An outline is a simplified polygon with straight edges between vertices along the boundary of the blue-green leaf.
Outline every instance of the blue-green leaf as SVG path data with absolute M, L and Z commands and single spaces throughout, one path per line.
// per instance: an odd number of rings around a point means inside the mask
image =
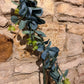
M 24 17 L 26 15 L 27 11 L 28 10 L 25 2 L 24 2 L 22 3 L 21 3 L 20 7 L 19 14 Z
M 30 18 L 32 14 L 32 8 L 30 7 L 28 7 L 27 12 L 25 18 L 26 16 L 29 20 L 29 16 Z
M 35 31 L 35 32 L 43 37 L 47 37 L 46 36 L 43 32 L 39 31 Z
M 45 44 L 48 44 L 50 39 L 46 40 L 48 41 L 44 41 Z
M 51 69 L 54 70 L 55 69 L 55 65 L 54 63 Z
M 27 21 L 24 21 L 22 19 L 19 25 L 19 29 L 24 29 L 26 25 Z
M 49 55 L 52 57 L 54 57 L 56 53 L 57 52 L 51 51 L 49 51 Z
M 40 24 L 45 24 L 45 21 L 44 20 L 39 18 L 40 17 L 36 17 L 37 19 L 37 23 Z
M 54 72 L 51 72 L 49 73 L 53 80 L 57 82 L 58 77 L 57 79 L 56 76 L 52 73 Z
M 50 59 L 47 59 L 45 62 L 46 65 L 49 61 L 50 63 Z
M 46 50 L 42 53 L 41 57 L 44 61 L 45 60 L 47 56 L 48 51 Z
M 20 5 L 19 4 L 12 0 L 10 1 L 16 5 Z
M 49 41 L 49 43 L 46 48 L 48 48 L 46 49 L 50 48 L 51 44 L 51 41 Z
M 56 84 L 63 84 L 63 82 L 59 82 Z
M 64 74 L 60 75 L 59 80 L 60 82 L 62 79 L 63 75 Z
M 23 34 L 33 34 L 34 32 L 35 31 L 30 31 L 26 30 L 28 31 L 23 31 Z
M 36 0 L 26 0 L 25 3 L 27 1 L 27 6 L 32 7 L 36 7 L 37 3 L 37 1 Z
M 18 18 L 17 16 L 13 16 L 12 15 L 11 20 L 15 25 L 17 23 L 19 19 Z
M 52 57 L 56 55 L 59 51 L 60 50 L 56 47 L 51 47 L 53 48 L 49 48 L 49 55 Z
M 58 72 L 59 71 L 53 71 L 55 72 L 50 72 L 50 76 L 54 79 L 58 79 L 60 75 Z
M 34 37 L 40 40 L 42 39 L 38 36 L 36 35 L 35 35 L 34 36 Z
M 36 30 L 38 26 L 36 22 L 34 21 L 32 21 L 29 25 L 32 30 Z
M 50 62 L 49 62 L 43 67 L 46 69 L 48 69 L 50 65 Z
M 36 51 L 40 51 L 40 52 L 44 50 L 44 45 L 40 44 L 38 46 L 38 50 Z
M 68 70 L 66 70 L 64 74 L 65 78 L 67 76 L 68 72 Z
M 42 8 L 37 8 L 39 7 L 35 8 L 32 8 L 32 12 L 34 16 L 35 15 L 39 17 L 40 16 L 42 16 L 43 12 Z
M 37 44 L 41 44 L 42 42 L 41 41 L 37 41 Z

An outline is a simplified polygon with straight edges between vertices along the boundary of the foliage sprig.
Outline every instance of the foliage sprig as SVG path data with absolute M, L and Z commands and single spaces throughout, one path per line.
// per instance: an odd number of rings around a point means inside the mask
M 11 21 L 15 24 L 18 24 L 19 25 L 19 29 L 22 30 L 22 33 L 27 35 L 30 37 L 27 40 L 27 45 L 31 46 L 33 47 L 33 51 L 38 50 L 36 51 L 42 52 L 41 56 L 43 63 L 43 68 L 44 80 L 44 84 L 46 84 L 45 73 L 45 71 L 48 71 L 50 77 L 52 77 L 52 78 L 56 83 L 57 84 L 70 84 L 69 79 L 66 78 L 67 74 L 68 74 L 68 70 L 64 71 L 66 72 L 64 74 L 59 67 L 58 63 L 57 62 L 57 58 L 59 50 L 57 47 L 49 47 L 51 46 L 51 42 L 50 40 L 44 41 L 43 37 L 46 37 L 46 35 L 41 31 L 40 30 L 38 27 L 38 25 L 45 24 L 45 21 L 39 17 L 42 16 L 43 12 L 42 8 L 38 7 L 37 6 L 37 1 L 35 0 L 20 0 L 18 6 L 16 10 L 15 8 L 14 14 L 16 14 L 11 17 Z M 15 30 L 14 26 L 9 26 L 9 30 L 14 31 L 12 30 L 16 31 Z M 16 4 L 18 3 L 13 2 Z

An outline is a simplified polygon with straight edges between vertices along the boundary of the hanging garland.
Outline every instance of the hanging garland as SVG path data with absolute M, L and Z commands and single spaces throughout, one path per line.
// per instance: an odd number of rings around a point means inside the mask
M 19 3 L 20 4 L 15 3 L 17 2 L 11 1 L 15 4 L 19 6 L 17 6 L 17 9 L 15 9 L 14 14 L 16 14 L 11 17 L 11 21 L 15 24 L 19 25 L 19 29 L 22 30 L 22 33 L 27 35 L 30 37 L 27 40 L 27 45 L 31 46 L 34 52 L 36 50 L 42 53 L 41 56 L 42 61 L 43 65 L 43 76 L 44 74 L 43 80 L 43 84 L 46 84 L 46 71 L 48 71 L 50 77 L 52 77 L 52 78 L 56 83 L 57 84 L 70 84 L 70 82 L 68 78 L 66 78 L 67 74 L 68 74 L 68 70 L 67 70 L 63 73 L 59 67 L 57 62 L 57 58 L 59 50 L 57 47 L 49 47 L 51 46 L 51 42 L 50 40 L 44 41 L 43 37 L 47 37 L 46 36 L 42 31 L 41 32 L 39 27 L 38 29 L 38 25 L 45 24 L 45 21 L 39 17 L 42 16 L 43 12 L 42 8 L 38 7 L 37 6 L 37 1 L 35 0 L 20 0 Z M 8 29 L 8 30 L 13 31 L 15 31 L 15 27 L 11 25 L 10 25 Z

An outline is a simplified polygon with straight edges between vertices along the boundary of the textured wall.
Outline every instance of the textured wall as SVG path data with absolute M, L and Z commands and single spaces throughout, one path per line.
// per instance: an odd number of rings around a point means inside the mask
M 44 39 L 50 39 L 52 42 L 52 46 L 57 46 L 60 50 L 59 56 L 58 58 L 58 62 L 60 66 L 63 71 L 67 69 L 69 69 L 68 79 L 69 78 L 71 82 L 71 84 L 84 84 L 84 0 L 37 0 L 38 2 L 38 6 L 42 7 L 44 11 L 42 18 L 45 19 L 46 23 L 46 24 L 39 26 L 44 33 L 46 33 L 47 37 Z M 37 84 L 35 83 L 39 84 L 39 76 L 38 65 L 37 67 L 36 63 L 37 57 L 36 59 L 35 55 L 32 55 L 33 58 L 29 57 L 31 56 L 30 53 L 29 53 L 22 49 L 26 48 L 25 47 L 25 45 L 20 45 L 20 42 L 16 39 L 18 38 L 13 38 L 14 34 L 11 34 L 7 29 L 7 25 L 10 24 L 11 24 L 10 17 L 10 12 L 11 8 L 15 8 L 17 7 L 13 4 L 12 4 L 10 0 L 0 0 L 0 33 L 5 35 L 13 39 L 14 42 L 14 52 L 11 58 L 12 59 L 8 61 L 10 62 L 2 63 L 0 65 L 0 75 L 4 75 L 0 77 L 0 84 Z M 36 66 L 31 68 L 30 66 Z M 21 33 L 20 31 L 20 35 L 23 36 Z M 42 78 L 42 73 L 41 75 L 41 80 Z M 17 31 L 19 30 L 16 27 Z M 7 68 L 10 67 L 9 69 Z M 30 72 L 30 76 L 29 74 Z M 28 57 L 30 58 L 27 58 Z

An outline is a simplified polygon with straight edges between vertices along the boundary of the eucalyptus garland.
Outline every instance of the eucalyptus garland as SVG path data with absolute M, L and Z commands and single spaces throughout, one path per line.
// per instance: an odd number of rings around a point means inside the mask
M 19 3 L 20 4 L 15 3 L 17 2 L 11 1 L 15 4 L 19 6 L 16 7 L 18 8 L 14 10 L 14 14 L 15 15 L 11 16 L 11 21 L 15 24 L 19 25 L 19 29 L 22 30 L 22 33 L 27 35 L 30 37 L 27 40 L 27 45 L 31 46 L 33 50 L 33 51 L 37 51 L 36 50 L 42 53 L 41 56 L 41 57 L 43 64 L 43 68 L 44 82 L 42 83 L 46 84 L 46 78 L 45 80 L 46 76 L 45 71 L 48 71 L 49 75 L 56 83 L 57 84 L 70 84 L 70 82 L 68 78 L 66 78 L 67 74 L 68 74 L 68 70 L 67 70 L 63 73 L 59 67 L 57 62 L 57 58 L 59 50 L 57 47 L 49 47 L 51 46 L 51 42 L 50 40 L 44 41 L 43 37 L 47 37 L 46 36 L 42 31 L 41 32 L 39 27 L 38 29 L 38 25 L 45 24 L 45 21 L 39 17 L 42 16 L 43 12 L 43 9 L 39 7 L 37 7 L 37 1 L 35 0 L 20 0 Z M 15 27 L 11 25 L 9 27 L 10 32 L 11 31 L 15 31 Z

